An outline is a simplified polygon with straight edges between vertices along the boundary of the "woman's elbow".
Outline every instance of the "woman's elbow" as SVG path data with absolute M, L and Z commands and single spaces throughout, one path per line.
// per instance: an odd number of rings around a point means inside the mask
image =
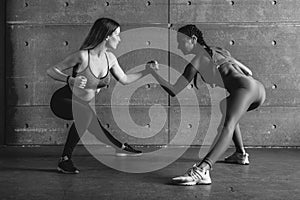
M 176 93 L 172 91 L 170 91 L 169 94 L 171 97 L 175 97 L 176 95 Z
M 165 86 L 162 86 L 165 90 L 171 97 L 175 97 L 177 94 L 174 90 L 174 89 L 169 88 Z

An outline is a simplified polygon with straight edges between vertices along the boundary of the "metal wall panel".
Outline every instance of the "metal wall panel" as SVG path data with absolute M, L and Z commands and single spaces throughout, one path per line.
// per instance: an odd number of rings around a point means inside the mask
M 0 48 L 0 145 L 3 145 L 5 142 L 5 95 L 5 1 L 0 1 Z
M 9 0 L 7 3 L 7 21 L 14 23 L 34 23 L 45 24 L 49 23 L 53 24 L 86 23 L 93 23 L 98 17 L 110 17 L 122 23 L 168 23 L 168 1 L 164 0 L 96 0 L 74 1 L 68 1 L 56 0 L 52 1 L 30 0 Z
M 120 124 L 119 120 L 113 117 L 111 107 L 101 106 L 97 106 L 96 110 L 105 127 L 117 138 L 121 141 L 136 144 L 161 145 L 166 144 L 170 141 L 182 130 L 181 134 L 194 134 L 194 128 L 198 125 L 197 133 L 193 141 L 192 145 L 210 145 L 216 135 L 221 117 L 209 107 L 200 107 L 198 113 L 194 106 L 178 106 L 154 108 L 139 106 L 132 106 L 128 112 L 128 107 L 119 107 L 117 113 L 124 122 Z M 241 120 L 240 125 L 245 145 L 252 146 L 298 146 L 300 141 L 298 135 L 299 129 L 297 125 L 299 121 L 300 112 L 299 108 L 287 107 L 264 107 L 248 113 Z M 8 109 L 7 122 L 7 145 L 14 145 L 21 144 L 28 145 L 63 144 L 67 135 L 67 131 L 72 122 L 61 120 L 54 116 L 48 106 L 38 106 L 36 107 L 17 107 Z M 167 121 L 167 109 L 170 113 L 170 137 L 168 137 L 168 123 L 159 123 Z M 185 136 L 174 145 L 188 145 Z M 136 126 L 142 129 L 149 129 L 149 131 L 138 132 Z M 148 115 L 149 109 L 152 109 L 153 116 Z M 182 115 L 183 112 L 189 112 L 188 117 Z M 127 113 L 129 113 L 132 120 L 128 119 Z M 213 129 L 208 129 L 210 125 Z M 131 130 L 130 133 L 125 130 Z M 100 130 L 99 134 L 103 133 Z
M 135 144 L 158 145 L 167 144 L 168 138 L 168 108 L 165 106 L 158 106 L 154 107 L 148 106 L 120 106 L 116 107 L 106 106 L 96 106 L 95 109 L 104 127 L 115 137 L 121 141 Z M 6 143 L 9 145 L 16 145 L 21 144 L 28 145 L 63 144 L 66 139 L 68 130 L 71 125 L 72 121 L 63 120 L 56 117 L 52 112 L 48 106 L 28 106 L 10 107 L 7 110 L 7 120 L 6 124 L 7 128 L 6 132 L 7 134 Z M 96 136 L 100 137 L 104 132 L 100 129 Z M 97 143 L 97 141 L 89 141 L 89 144 Z
M 285 22 L 300 21 L 300 15 L 298 11 L 300 8 L 300 3 L 296 0 L 235 0 L 236 1 L 224 0 L 170 0 L 170 23 L 187 22 L 191 22 L 195 23 L 202 22 L 206 23 L 235 22 Z
M 273 146 L 299 146 L 300 139 L 299 136 L 299 128 L 297 124 L 300 119 L 300 111 L 299 107 L 263 107 L 257 110 L 249 112 L 241 119 L 240 126 L 245 146 L 253 146 L 258 147 L 262 146 L 266 147 Z M 195 107 L 181 106 L 182 107 L 174 106 L 170 108 L 170 139 L 174 138 L 178 134 L 179 124 L 181 123 L 187 135 L 193 134 L 193 130 L 197 125 L 197 123 L 190 123 L 193 121 L 199 120 L 199 126 L 194 140 L 193 141 L 192 145 L 211 145 L 217 133 L 217 128 L 219 127 L 221 119 L 219 114 L 209 107 L 200 108 L 200 113 L 195 111 Z M 187 110 L 191 115 L 187 118 L 182 118 L 180 110 Z M 182 137 L 181 141 L 178 141 L 177 145 L 187 145 L 186 138 Z

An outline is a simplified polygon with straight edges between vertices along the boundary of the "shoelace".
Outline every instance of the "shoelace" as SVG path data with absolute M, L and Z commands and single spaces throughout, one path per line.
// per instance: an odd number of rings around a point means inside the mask
M 188 175 L 195 181 L 204 179 L 203 178 L 203 176 L 202 176 L 200 168 L 196 166 L 196 163 L 194 166 L 187 171 L 187 175 Z

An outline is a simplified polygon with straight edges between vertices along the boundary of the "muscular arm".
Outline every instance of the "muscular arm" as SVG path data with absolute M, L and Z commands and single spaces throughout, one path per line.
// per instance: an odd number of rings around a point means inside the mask
M 153 70 L 152 74 L 154 77 L 168 94 L 173 97 L 175 96 L 185 88 L 193 79 L 198 72 L 198 68 L 199 70 L 200 66 L 202 67 L 206 67 L 206 64 L 210 61 L 203 56 L 193 59 L 186 67 L 182 75 L 178 78 L 174 85 L 171 84 L 160 76 L 154 71 Z
M 185 88 L 193 79 L 197 72 L 197 71 L 193 66 L 193 65 L 189 63 L 186 67 L 182 75 L 179 77 L 174 85 L 171 84 L 160 76 L 155 72 L 152 73 L 152 74 L 162 87 L 169 95 L 173 97 L 175 96 Z
M 68 75 L 64 73 L 64 71 L 73 67 L 77 64 L 80 64 L 82 61 L 82 52 L 77 52 L 75 53 L 70 55 L 64 59 L 64 60 L 57 64 L 51 67 L 47 70 L 47 74 L 52 78 L 55 80 L 63 82 L 66 82 Z
M 116 60 L 111 68 L 111 72 L 118 82 L 119 81 L 121 84 L 126 85 L 127 85 L 136 81 L 140 79 L 148 74 L 148 72 L 147 70 L 143 70 L 139 72 L 128 74 L 125 73 L 120 66 Z

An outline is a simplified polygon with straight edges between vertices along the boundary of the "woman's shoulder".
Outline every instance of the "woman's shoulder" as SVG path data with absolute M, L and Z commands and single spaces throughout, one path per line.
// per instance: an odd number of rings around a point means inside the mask
M 211 47 L 210 47 L 214 54 L 214 52 L 224 55 L 222 56 L 231 56 L 230 52 L 226 49 L 222 47 L 213 46 Z
M 190 61 L 190 65 L 191 63 L 193 67 L 199 71 L 201 71 L 202 68 L 206 68 L 207 66 L 212 64 L 211 58 L 205 54 L 201 54 L 203 55 L 197 55 Z
M 76 66 L 80 72 L 82 70 L 88 65 L 88 50 L 78 50 L 76 51 L 71 54 L 74 60 L 76 60 Z
M 203 64 L 203 62 L 208 63 L 211 61 L 211 57 L 207 51 L 203 48 L 201 48 L 198 53 L 193 59 L 192 61 L 201 63 Z
M 114 53 L 110 51 L 106 51 L 106 53 L 109 59 L 112 60 L 116 60 L 117 59 Z
M 106 54 L 108 58 L 109 64 L 110 62 L 110 67 L 112 67 L 116 62 L 117 64 L 117 58 L 113 52 L 109 51 L 107 51 Z
M 81 61 L 85 61 L 88 60 L 88 56 L 89 52 L 88 50 L 81 50 L 77 51 L 78 58 L 79 57 L 83 60 Z

